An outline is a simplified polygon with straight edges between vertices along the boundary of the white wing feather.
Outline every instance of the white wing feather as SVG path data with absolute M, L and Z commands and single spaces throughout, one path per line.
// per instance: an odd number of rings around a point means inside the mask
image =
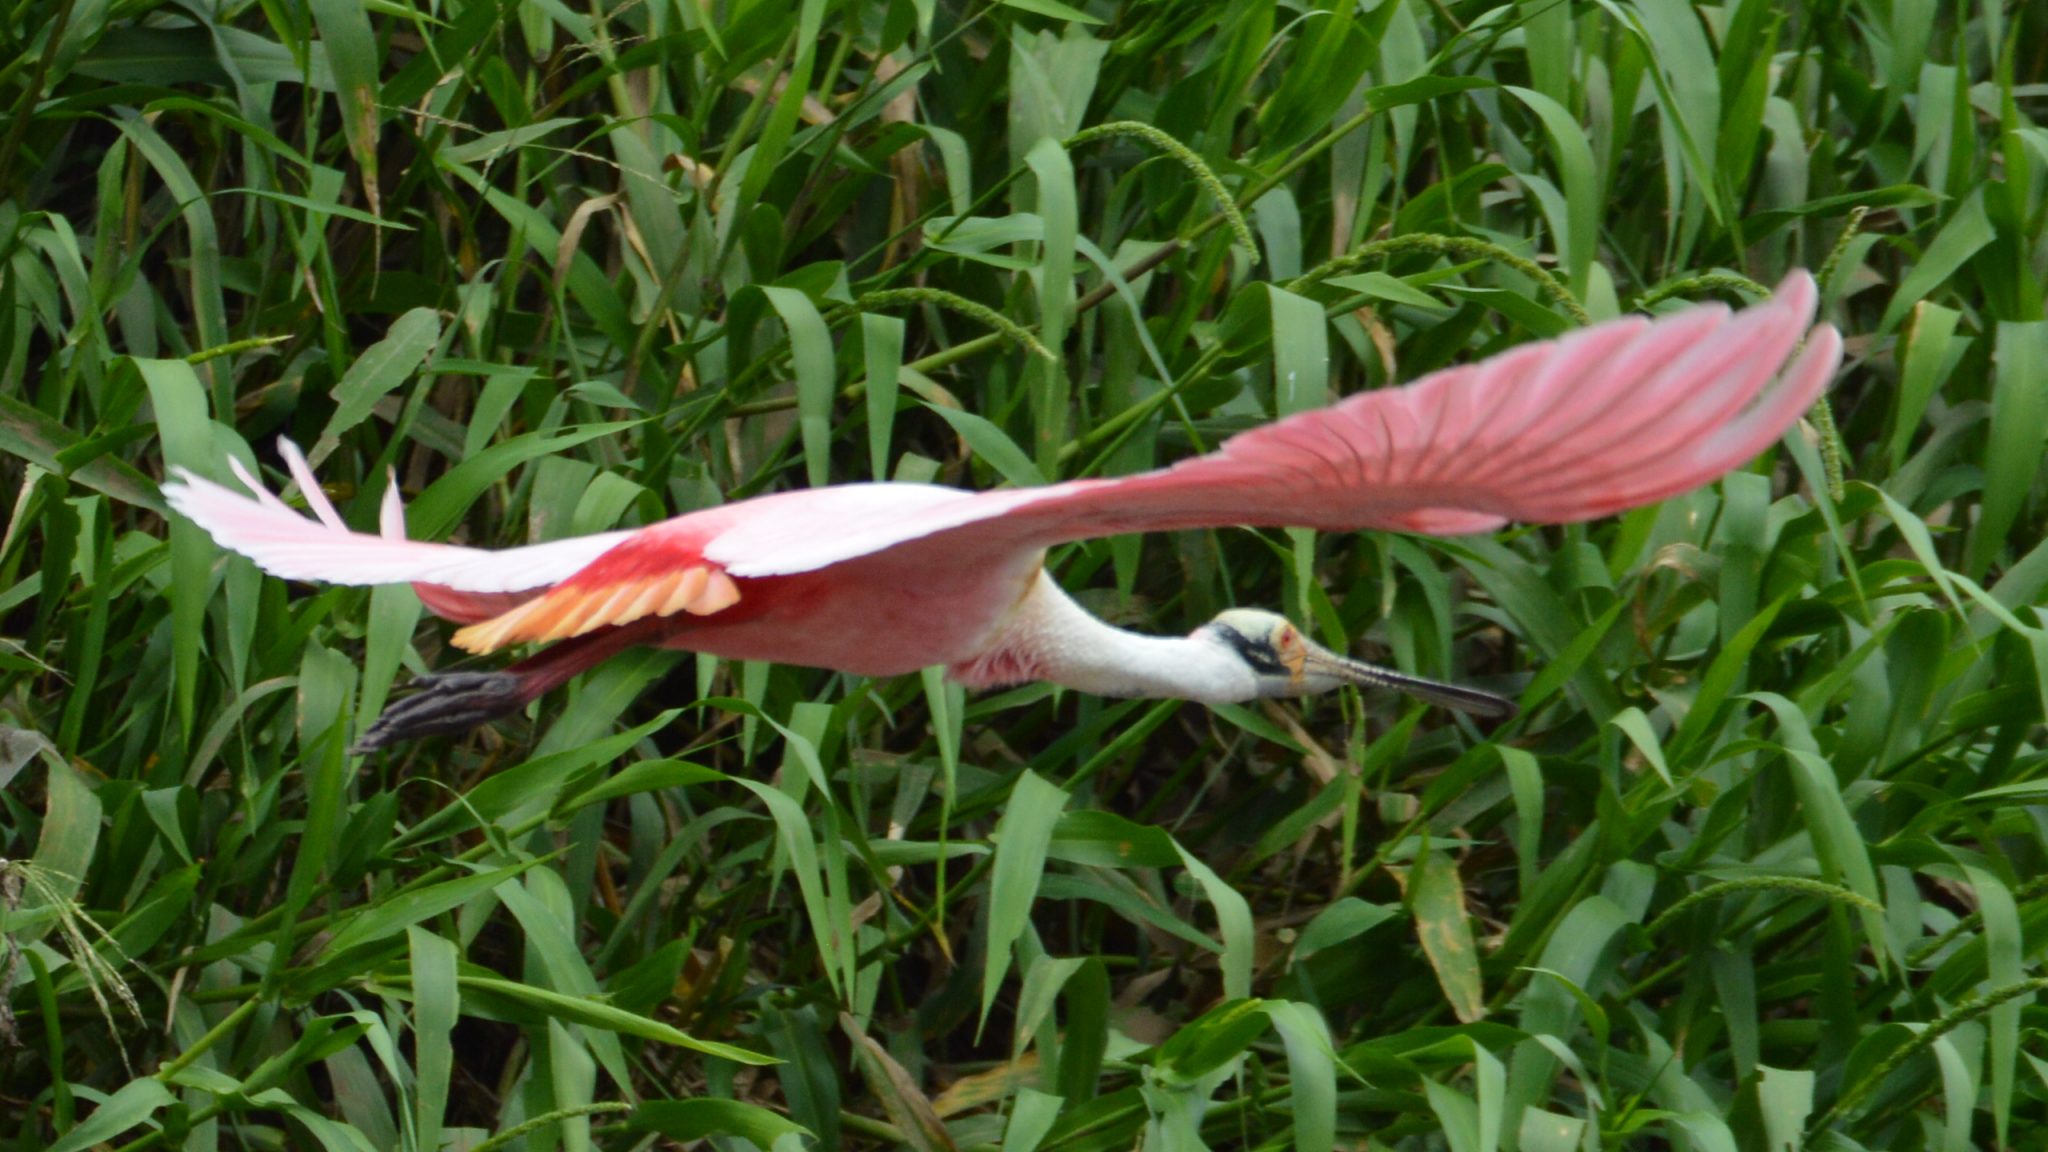
M 474 593 L 516 592 L 552 586 L 577 572 L 632 533 L 617 531 L 498 551 L 405 540 L 402 510 L 393 484 L 380 511 L 381 536 L 350 531 L 321 491 L 295 444 L 280 440 L 280 449 L 315 518 L 303 517 L 270 492 L 231 457 L 229 465 L 254 496 L 244 495 L 179 468 L 179 480 L 163 487 L 170 506 L 206 530 L 220 545 L 250 557 L 262 570 L 284 578 L 351 585 L 418 582 Z

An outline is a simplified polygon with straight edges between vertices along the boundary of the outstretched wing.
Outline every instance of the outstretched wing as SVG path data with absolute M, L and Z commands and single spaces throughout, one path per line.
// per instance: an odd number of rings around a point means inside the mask
M 717 566 L 703 561 L 695 542 L 703 537 L 696 518 L 682 518 L 642 531 L 617 531 L 510 549 L 488 550 L 407 540 L 395 483 L 387 488 L 377 536 L 351 531 L 324 495 L 297 445 L 281 438 L 278 448 L 313 513 L 312 520 L 294 511 L 232 458 L 228 464 L 251 494 L 246 496 L 187 472 L 164 490 L 170 505 L 208 531 L 223 546 L 248 556 L 267 572 L 287 578 L 355 585 L 410 582 L 435 613 L 468 624 L 452 638 L 456 646 L 482 653 L 521 643 L 563 639 L 649 617 L 719 612 L 739 599 L 738 587 Z
M 920 540 L 968 553 L 1001 551 L 1111 534 L 1221 526 L 1299 526 L 1338 531 L 1381 529 L 1448 535 L 1488 531 L 1512 520 L 1559 523 L 1590 519 L 1685 492 L 1736 468 L 1769 446 L 1818 398 L 1840 362 L 1841 337 L 1826 324 L 1808 331 L 1818 296 L 1810 275 L 1794 271 L 1768 302 L 1734 314 L 1714 304 L 1655 319 L 1621 318 L 1426 377 L 1405 387 L 1372 391 L 1238 435 L 1210 454 L 1139 476 L 961 496 L 882 524 L 849 524 L 844 532 L 798 535 L 741 522 L 709 543 L 703 553 L 737 577 L 805 572 Z
M 163 486 L 169 505 L 202 526 L 221 545 L 251 558 L 261 569 L 284 578 L 353 585 L 409 582 L 460 594 L 515 594 L 549 587 L 576 574 L 631 533 L 612 532 L 504 550 L 490 550 L 407 540 L 395 484 L 387 488 L 380 514 L 380 536 L 351 532 L 322 492 L 297 445 L 280 438 L 279 449 L 316 519 L 296 513 L 230 457 L 229 465 L 253 496 L 246 496 L 180 469 L 179 481 Z

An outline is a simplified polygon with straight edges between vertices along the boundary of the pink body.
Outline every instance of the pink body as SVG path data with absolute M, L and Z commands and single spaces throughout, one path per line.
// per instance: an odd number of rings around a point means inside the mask
M 930 543 L 918 543 L 800 574 L 738 579 L 742 600 L 731 609 L 710 616 L 675 618 L 656 644 L 730 658 L 834 669 L 874 677 L 901 675 L 934 665 L 958 665 L 976 658 L 1009 609 L 1022 598 L 1041 569 L 1042 552 L 1019 553 L 988 559 L 964 559 Z M 861 621 L 860 628 L 846 628 L 849 619 Z
M 1038 677 L 1103 693 L 1239 699 L 1251 682 L 1227 662 L 1189 666 L 1216 653 L 1118 631 L 1088 617 L 1041 573 L 1044 549 L 1057 542 L 1122 533 L 1236 525 L 1471 534 L 1512 521 L 1567 522 L 1601 516 L 1705 485 L 1768 447 L 1817 399 L 1840 359 L 1840 337 L 1826 325 L 1808 330 L 1818 296 L 1810 277 L 1794 272 L 1769 302 L 1735 314 L 1713 305 L 1655 319 L 1621 318 L 1397 387 L 1369 392 L 1238 435 L 1214 452 L 1144 475 L 979 493 L 912 484 L 854 484 L 765 496 L 635 529 L 498 551 L 408 541 L 394 492 L 388 492 L 379 536 L 350 532 L 327 503 L 297 449 L 285 444 L 285 457 L 318 522 L 296 513 L 230 460 L 254 498 L 194 476 L 165 489 L 174 506 L 278 576 L 361 584 L 411 581 L 431 610 L 468 624 L 454 642 L 479 653 L 515 644 L 566 641 L 510 669 L 526 699 L 624 647 L 642 643 L 885 677 L 940 664 L 974 686 Z

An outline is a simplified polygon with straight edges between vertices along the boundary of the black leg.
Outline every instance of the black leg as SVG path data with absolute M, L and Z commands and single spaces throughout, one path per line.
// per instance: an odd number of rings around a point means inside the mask
M 524 678 L 511 672 L 456 672 L 429 675 L 413 681 L 417 691 L 387 707 L 351 751 L 366 753 L 425 736 L 459 732 L 518 710 L 531 696 L 524 689 Z
M 672 619 L 649 617 L 622 627 L 609 627 L 558 643 L 499 672 L 438 672 L 414 680 L 415 693 L 389 705 L 351 751 L 365 753 L 428 735 L 455 733 L 510 714 L 584 670 L 637 643 L 650 641 L 687 625 L 687 618 Z

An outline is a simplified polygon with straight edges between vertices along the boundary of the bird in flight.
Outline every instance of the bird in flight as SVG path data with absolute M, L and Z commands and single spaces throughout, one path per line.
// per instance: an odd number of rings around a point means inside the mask
M 1042 568 L 1048 546 L 1097 536 L 1239 525 L 1456 534 L 1488 532 L 1510 521 L 1560 523 L 1587 520 L 1689 491 L 1743 464 L 1779 438 L 1819 396 L 1841 360 L 1841 337 L 1828 325 L 1810 328 L 1818 295 L 1810 275 L 1794 271 L 1768 301 L 1739 312 L 1707 304 L 1657 318 L 1621 318 L 1246 431 L 1211 452 L 1147 474 L 980 492 L 912 483 L 859 483 L 766 495 L 627 530 L 497 550 L 407 540 L 395 485 L 386 489 L 379 535 L 350 531 L 325 497 L 295 445 L 279 446 L 314 518 L 298 514 L 230 458 L 248 496 L 185 471 L 164 490 L 172 507 L 277 577 L 354 585 L 411 582 L 428 609 L 461 625 L 452 643 L 478 655 L 529 644 L 552 645 L 500 671 L 437 674 L 379 716 L 358 750 L 470 727 L 511 712 L 631 645 L 650 645 L 885 677 L 940 664 L 969 688 L 1042 680 L 1105 696 L 1178 698 L 1213 703 L 1309 695 L 1348 685 L 1393 689 L 1488 719 L 1512 716 L 1515 704 L 1498 696 L 1366 664 L 1317 645 L 1279 614 L 1233 608 L 1184 637 L 1147 636 L 1113 627 L 1082 610 Z

